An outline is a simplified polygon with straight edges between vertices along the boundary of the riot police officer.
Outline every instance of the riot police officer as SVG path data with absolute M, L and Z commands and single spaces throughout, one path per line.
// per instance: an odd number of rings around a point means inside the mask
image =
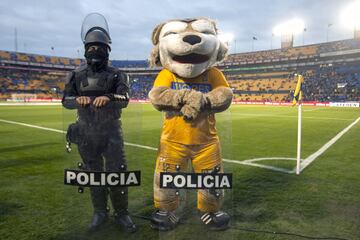
M 127 107 L 129 99 L 128 95 L 129 89 L 127 78 L 125 74 L 114 68 L 108 65 L 108 61 L 111 41 L 106 20 L 102 15 L 94 13 L 87 16 L 84 21 L 82 27 L 82 38 L 85 48 L 85 52 L 86 64 L 75 69 L 69 76 L 65 86 L 64 95 L 62 102 L 63 106 L 68 109 L 77 109 L 78 119 L 75 124 L 71 124 L 68 130 L 67 138 L 72 142 L 77 144 L 79 153 L 87 170 L 96 171 L 122 171 L 126 170 L 126 162 L 124 152 L 123 136 L 119 119 L 121 115 L 121 109 Z M 90 226 L 90 230 L 95 230 L 108 219 L 107 206 L 108 194 L 113 205 L 115 222 L 122 226 L 127 232 L 135 232 L 136 228 L 129 215 L 128 210 L 128 196 L 126 188 L 113 187 L 109 188 L 101 187 L 91 187 L 90 191 L 94 212 Z

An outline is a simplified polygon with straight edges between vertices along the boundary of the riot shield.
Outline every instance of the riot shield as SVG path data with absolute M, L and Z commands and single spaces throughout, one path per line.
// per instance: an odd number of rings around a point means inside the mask
M 235 239 L 234 231 L 231 229 L 232 223 L 232 218 L 234 214 L 233 189 L 198 189 L 189 187 L 191 184 L 186 186 L 173 189 L 166 189 L 174 192 L 178 199 L 178 207 L 173 213 L 171 218 L 175 217 L 177 222 L 176 227 L 168 231 L 160 231 L 156 229 L 156 234 L 153 239 L 191 239 L 195 238 L 200 239 Z M 233 159 L 232 152 L 232 127 L 231 110 L 229 109 L 223 112 L 214 114 L 216 121 L 217 134 L 220 141 L 221 163 L 221 171 L 217 170 L 216 167 L 200 172 L 203 174 L 215 174 L 222 173 L 231 175 L 232 184 L 232 188 L 237 184 L 235 174 L 232 174 L 234 166 L 228 163 L 229 159 Z M 204 207 L 202 201 L 204 194 L 209 194 L 208 196 L 216 198 L 221 198 L 221 205 L 219 215 L 223 213 L 229 214 L 230 218 L 230 228 L 225 231 L 211 231 L 207 225 L 211 216 L 204 212 L 198 210 Z M 187 177 L 191 175 L 198 177 L 197 164 L 197 158 L 190 154 L 188 162 L 183 156 L 181 160 L 186 162 L 185 170 L 181 164 L 181 169 L 174 171 L 173 176 L 183 175 Z M 208 145 L 199 145 L 187 146 L 193 151 L 199 151 L 199 154 L 205 157 L 200 159 L 206 164 L 207 158 L 212 159 L 211 153 L 208 157 L 203 151 L 209 151 Z M 163 120 L 158 123 L 162 131 L 166 131 L 164 127 L 169 113 L 163 112 L 161 115 Z M 169 147 L 160 140 L 160 148 L 169 148 L 169 152 L 164 154 L 170 156 L 175 156 L 171 153 L 175 148 Z M 162 157 L 163 150 L 159 150 L 157 158 Z M 153 215 L 149 218 L 152 226 L 152 221 Z M 181 145 L 173 145 L 178 149 Z M 160 179 L 164 181 L 165 177 Z M 206 150 L 198 150 L 200 149 L 208 149 Z M 190 182 L 187 179 L 187 184 Z
M 85 106 L 74 101 L 75 108 L 71 109 L 63 108 L 63 129 L 64 133 L 63 144 L 63 160 L 64 164 L 62 169 L 64 182 L 61 200 L 62 225 L 63 233 L 59 238 L 66 239 L 80 239 L 89 238 L 89 229 L 93 238 L 112 239 L 127 235 L 130 230 L 119 224 L 118 215 L 129 215 L 138 228 L 147 223 L 136 216 L 143 216 L 143 211 L 152 199 L 151 191 L 152 183 L 149 179 L 153 176 L 145 170 L 152 168 L 149 155 L 156 155 L 154 149 L 147 145 L 150 141 L 143 137 L 143 104 L 132 98 L 131 81 L 130 77 L 130 100 L 128 104 L 121 103 L 121 99 L 111 101 L 101 107 L 94 106 L 96 96 L 90 96 L 91 102 Z M 105 208 L 106 221 L 98 227 L 94 228 L 89 227 L 93 221 L 93 217 L 96 212 L 104 212 Z M 133 180 L 128 177 L 133 172 Z M 145 178 L 141 175 L 145 174 Z

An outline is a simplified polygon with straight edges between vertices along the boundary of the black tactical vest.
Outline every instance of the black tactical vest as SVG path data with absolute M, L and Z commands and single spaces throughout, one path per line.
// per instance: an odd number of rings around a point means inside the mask
M 114 87 L 115 82 L 119 76 L 118 70 L 112 67 L 108 66 L 103 70 L 99 72 L 93 72 L 91 68 L 87 64 L 74 70 L 73 75 L 75 82 L 76 90 L 80 96 L 89 96 L 93 101 L 96 97 L 111 93 L 115 93 L 116 89 Z M 119 119 L 121 114 L 121 109 L 108 107 L 112 104 L 108 104 L 107 106 L 101 108 L 97 108 L 91 105 L 87 107 L 78 109 L 78 116 L 80 122 L 86 122 L 87 124 L 99 126 L 102 125 L 107 124 L 111 121 Z

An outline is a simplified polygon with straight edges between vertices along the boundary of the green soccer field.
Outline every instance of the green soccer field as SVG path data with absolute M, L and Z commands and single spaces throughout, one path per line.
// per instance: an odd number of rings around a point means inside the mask
M 130 170 L 142 170 L 142 186 L 129 189 L 129 209 L 138 228 L 137 233 L 130 235 L 124 233 L 110 221 L 101 231 L 90 234 L 86 231 L 92 212 L 88 190 L 83 194 L 79 194 L 76 187 L 63 185 L 64 168 L 75 168 L 80 159 L 75 147 L 70 154 L 65 152 L 65 135 L 60 130 L 66 130 L 68 124 L 75 120 L 75 112 L 64 110 L 59 106 L 0 106 L 0 239 L 126 239 L 253 239 L 257 240 L 278 239 L 303 239 L 297 236 L 270 233 L 274 232 L 285 232 L 314 237 L 335 237 L 343 239 L 360 239 L 360 122 L 352 125 L 336 142 L 331 142 L 325 152 L 313 160 L 299 176 L 293 173 L 296 163 L 297 117 L 297 109 L 290 107 L 250 106 L 234 105 L 229 111 L 217 115 L 217 125 L 222 145 L 225 171 L 233 173 L 233 190 L 227 191 L 223 209 L 232 216 L 231 228 L 224 232 L 210 232 L 202 226 L 196 211 L 195 191 L 189 191 L 181 196 L 183 200 L 184 216 L 181 224 L 171 232 L 160 233 L 151 229 L 146 218 L 153 212 L 152 199 L 152 184 L 156 153 L 162 122 L 162 114 L 156 111 L 149 104 L 132 104 L 123 113 L 122 121 L 126 145 L 125 149 Z M 303 126 L 302 159 L 306 160 L 311 155 L 318 152 L 323 146 L 360 117 L 360 110 L 355 108 L 337 108 L 303 107 Z

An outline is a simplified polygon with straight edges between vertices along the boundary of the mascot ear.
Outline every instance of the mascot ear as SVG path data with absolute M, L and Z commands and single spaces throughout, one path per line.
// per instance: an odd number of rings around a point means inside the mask
M 221 61 L 225 59 L 224 58 L 226 57 L 228 51 L 228 47 L 222 42 L 220 40 L 220 44 L 218 53 L 217 57 L 217 61 Z
M 165 24 L 166 23 L 162 23 L 158 25 L 157 25 L 153 31 L 152 34 L 152 41 L 153 45 L 157 45 L 159 42 L 159 36 L 162 28 Z
M 228 49 L 227 45 L 226 45 L 221 41 L 220 40 L 220 44 L 217 57 L 217 61 L 219 62 L 225 59 L 226 55 L 227 55 Z M 213 24 L 216 34 L 218 34 L 218 30 L 216 22 L 214 20 L 206 19 L 208 20 Z
M 149 59 L 148 59 L 150 67 L 162 66 L 160 59 L 159 46 L 159 44 L 158 44 L 154 46 L 151 52 Z
M 152 42 L 154 46 L 151 52 L 151 54 L 148 60 L 149 62 L 150 67 L 162 66 L 160 61 L 159 44 L 159 36 L 162 28 L 165 24 L 166 23 L 162 23 L 158 25 L 157 25 L 153 31 L 152 34 Z

